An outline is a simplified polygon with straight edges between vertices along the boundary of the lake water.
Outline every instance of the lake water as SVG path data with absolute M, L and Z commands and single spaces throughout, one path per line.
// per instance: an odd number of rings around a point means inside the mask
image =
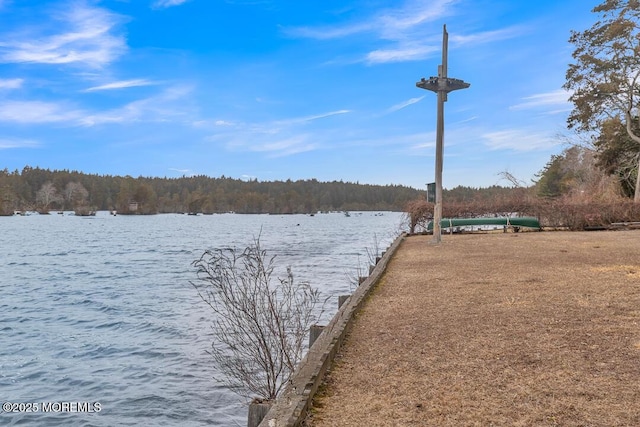
M 76 217 L 70 214 L 0 217 L 0 402 L 37 403 L 38 413 L 0 413 L 0 425 L 76 425 L 91 426 L 140 425 L 223 426 L 246 425 L 246 402 L 215 382 L 216 371 L 206 350 L 211 346 L 211 312 L 188 282 L 197 278 L 191 263 L 207 249 L 230 247 L 245 248 L 259 234 L 262 247 L 275 256 L 279 269 L 291 265 L 296 279 L 308 281 L 327 295 L 334 295 L 327 317 L 337 310 L 337 296 L 350 293 L 354 286 L 346 276 L 355 276 L 357 267 L 367 270 L 367 248 L 372 249 L 377 239 L 381 250 L 386 249 L 398 233 L 402 214 L 361 212 L 348 217 L 340 213 L 284 216 L 231 214 L 204 216 L 171 215 L 139 216 L 113 216 L 101 211 L 94 217 Z M 85 402 L 93 412 L 64 412 L 66 402 Z M 42 403 L 52 404 L 44 413 Z

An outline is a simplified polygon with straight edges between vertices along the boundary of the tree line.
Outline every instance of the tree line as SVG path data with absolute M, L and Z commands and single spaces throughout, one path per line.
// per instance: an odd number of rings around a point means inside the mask
M 298 213 L 312 213 L 320 211 L 377 210 L 401 211 L 409 200 L 426 197 L 424 191 L 401 185 L 373 185 L 339 181 L 321 182 L 314 179 L 262 182 L 255 179 L 247 181 L 223 176 L 216 178 L 205 176 L 171 178 L 98 175 L 66 170 L 52 170 L 26 166 L 20 171 L 0 170 L 0 212 L 6 215 L 18 210 L 38 211 L 44 213 L 53 210 L 75 210 L 81 212 L 100 210 L 114 210 L 122 214 L 189 213 L 213 213 L 230 212 L 254 214 L 261 213 L 287 214 Z

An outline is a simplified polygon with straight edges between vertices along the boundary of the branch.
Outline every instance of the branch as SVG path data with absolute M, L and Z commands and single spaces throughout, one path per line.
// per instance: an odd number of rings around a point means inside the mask
M 629 137 L 633 140 L 638 143 L 640 143 L 640 136 L 636 135 L 633 131 L 632 123 L 633 119 L 631 115 L 631 111 L 627 110 L 625 113 L 626 117 L 626 130 Z

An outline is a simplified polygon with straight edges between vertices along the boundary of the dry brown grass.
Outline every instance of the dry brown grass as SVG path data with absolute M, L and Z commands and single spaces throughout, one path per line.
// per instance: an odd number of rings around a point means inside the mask
M 313 409 L 309 426 L 640 426 L 640 231 L 612 232 L 556 232 L 444 236 L 441 246 L 428 245 L 430 236 L 412 236 L 402 244 L 379 285 L 359 315 Z

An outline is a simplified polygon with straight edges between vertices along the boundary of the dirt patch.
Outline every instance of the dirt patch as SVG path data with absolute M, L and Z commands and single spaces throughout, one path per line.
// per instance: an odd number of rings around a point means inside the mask
M 610 232 L 556 232 L 444 236 L 442 245 L 429 245 L 430 236 L 410 237 L 402 244 L 378 286 L 361 311 L 315 402 L 307 424 L 314 426 L 586 426 L 640 425 L 640 264 L 640 231 Z

